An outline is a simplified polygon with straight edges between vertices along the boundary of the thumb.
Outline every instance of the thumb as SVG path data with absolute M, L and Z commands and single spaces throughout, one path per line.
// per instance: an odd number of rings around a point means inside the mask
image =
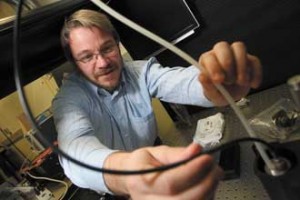
M 178 156 L 178 161 L 181 160 L 187 159 L 199 153 L 202 149 L 202 148 L 199 144 L 192 142 L 194 143 L 192 143 L 184 149 L 184 150 L 180 156 Z
M 168 164 L 181 161 L 187 159 L 200 152 L 202 148 L 201 147 L 199 144 L 195 143 L 191 143 L 189 146 L 185 147 L 173 147 L 163 146 L 148 148 L 148 150 L 152 157 L 154 158 L 162 164 Z

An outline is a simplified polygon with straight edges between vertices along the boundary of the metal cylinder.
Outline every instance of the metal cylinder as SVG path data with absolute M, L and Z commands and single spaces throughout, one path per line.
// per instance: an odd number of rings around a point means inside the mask
M 300 74 L 298 75 L 296 75 L 288 79 L 287 83 L 292 96 L 297 108 L 297 111 L 300 111 Z

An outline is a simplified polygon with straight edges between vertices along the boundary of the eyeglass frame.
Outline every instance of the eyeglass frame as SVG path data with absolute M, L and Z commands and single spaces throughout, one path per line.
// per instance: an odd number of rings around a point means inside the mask
M 88 55 L 83 56 L 83 58 L 78 59 L 74 59 L 75 61 L 84 63 L 85 64 L 92 63 L 90 62 L 95 61 L 97 60 L 99 55 L 100 55 L 104 58 L 105 58 L 109 57 L 113 55 L 113 53 L 116 53 L 117 48 L 118 44 L 115 42 L 113 42 L 103 48 L 99 50 L 98 49 L 98 53 L 86 54 Z

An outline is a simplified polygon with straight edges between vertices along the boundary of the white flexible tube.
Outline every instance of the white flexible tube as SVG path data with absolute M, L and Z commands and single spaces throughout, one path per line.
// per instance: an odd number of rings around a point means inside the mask
M 183 51 L 172 44 L 151 32 L 128 19 L 108 6 L 104 3 L 99 0 L 91 0 L 93 3 L 103 10 L 108 13 L 115 18 L 133 29 L 153 40 L 163 46 L 170 50 L 177 55 L 192 65 L 196 66 L 197 67 L 202 70 L 206 69 L 203 67 L 195 60 L 189 55 Z M 234 111 L 242 123 L 244 127 L 248 133 L 251 137 L 256 137 L 255 133 L 253 131 L 244 116 L 236 105 L 234 100 L 223 86 L 219 84 L 215 84 L 216 87 L 228 102 L 231 107 Z M 256 147 L 262 158 L 269 169 L 274 169 L 274 166 L 269 157 L 266 153 L 263 147 L 260 143 L 255 142 Z

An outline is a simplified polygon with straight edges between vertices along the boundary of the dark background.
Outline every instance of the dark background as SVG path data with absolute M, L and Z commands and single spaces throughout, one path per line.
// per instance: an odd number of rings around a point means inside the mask
M 300 60 L 299 56 L 300 50 L 300 2 L 297 0 L 289 0 L 287 1 L 277 0 L 186 0 L 200 24 L 200 28 L 196 29 L 196 34 L 195 34 L 176 45 L 185 51 L 197 60 L 200 54 L 212 48 L 215 43 L 219 41 L 243 41 L 247 46 L 249 52 L 256 55 L 260 58 L 264 68 L 264 76 L 263 83 L 259 90 L 262 90 L 283 83 L 291 76 L 300 72 Z M 22 67 L 25 84 L 52 70 L 65 62 L 64 56 L 60 46 L 59 38 L 59 34 L 64 18 L 75 10 L 84 7 L 97 9 L 88 1 L 80 0 L 68 1 L 67 0 L 57 3 L 37 9 L 25 16 L 22 24 L 21 35 L 22 41 L 21 43 Z M 12 66 L 12 23 L 0 25 L 0 97 L 2 98 L 15 90 Z M 165 51 L 156 56 L 163 65 L 180 65 L 187 66 L 188 64 L 179 57 L 168 51 Z M 144 6 L 139 6 L 150 19 L 152 13 L 146 10 L 155 8 L 155 1 L 149 0 L 142 0 L 145 2 L 153 2 L 154 7 Z M 159 27 L 166 26 L 164 20 L 154 20 L 153 24 Z M 160 13 L 153 10 L 153 16 L 158 16 L 162 19 L 168 13 Z M 122 0 L 122 4 L 127 4 L 134 7 L 134 2 L 140 1 Z M 117 26 L 122 39 L 128 33 Z M 139 42 L 137 48 L 148 48 L 143 42 Z M 136 54 L 131 49 L 132 56 Z M 135 59 L 141 59 L 141 57 L 136 56 Z

